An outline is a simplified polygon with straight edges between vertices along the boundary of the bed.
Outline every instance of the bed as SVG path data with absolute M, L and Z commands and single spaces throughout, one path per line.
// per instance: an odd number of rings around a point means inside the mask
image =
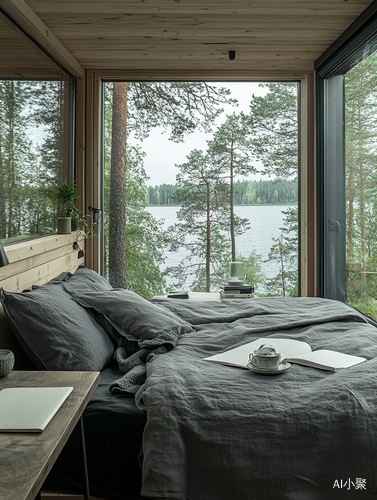
M 259 298 L 237 301 L 198 303 L 176 299 L 156 299 L 149 302 L 128 291 L 112 289 L 105 280 L 83 266 L 74 274 L 64 273 L 48 284 L 22 294 L 2 293 L 2 301 L 17 338 L 28 356 L 38 369 L 96 369 L 101 371 L 101 383 L 84 414 L 92 494 L 115 500 L 150 498 L 182 500 L 268 500 L 275 498 L 284 500 L 354 498 L 377 498 L 377 329 L 373 322 L 347 304 L 320 298 Z M 335 373 L 294 364 L 283 374 L 268 377 L 243 369 L 207 362 L 203 358 L 247 343 L 262 337 L 295 339 L 308 342 L 314 349 L 330 349 L 367 358 L 365 363 Z M 73 435 L 53 470 L 48 481 L 80 489 L 81 480 L 77 436 Z M 64 314 L 63 301 L 74 311 L 75 320 Z M 25 310 L 24 319 L 20 321 L 22 306 Z M 31 324 L 38 334 L 30 335 Z

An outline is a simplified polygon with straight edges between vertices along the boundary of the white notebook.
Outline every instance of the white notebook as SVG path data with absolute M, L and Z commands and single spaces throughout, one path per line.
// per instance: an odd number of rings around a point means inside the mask
M 72 391 L 73 387 L 20 387 L 16 388 L 8 388 L 0 390 L 0 432 L 41 433 L 46 427 Z

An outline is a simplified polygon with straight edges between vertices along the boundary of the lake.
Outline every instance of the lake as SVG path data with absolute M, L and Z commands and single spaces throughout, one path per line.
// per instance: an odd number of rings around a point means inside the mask
M 271 247 L 273 243 L 272 238 L 278 238 L 282 232 L 278 229 L 283 226 L 283 216 L 282 211 L 287 210 L 288 206 L 276 205 L 259 205 L 257 206 L 235 206 L 234 210 L 236 215 L 250 220 L 250 228 L 243 234 L 236 237 L 236 248 L 238 253 L 246 257 L 254 250 L 261 255 L 263 260 L 267 259 Z M 176 215 L 180 207 L 174 206 L 151 206 L 146 208 L 155 218 L 164 220 L 164 229 L 178 222 Z M 262 269 L 267 277 L 274 277 L 278 273 L 279 267 L 278 263 L 273 262 L 269 263 L 262 263 Z M 178 264 L 186 254 L 184 250 L 180 252 L 171 252 L 167 253 L 167 261 L 170 266 Z M 193 280 L 188 280 L 184 286 L 188 289 Z

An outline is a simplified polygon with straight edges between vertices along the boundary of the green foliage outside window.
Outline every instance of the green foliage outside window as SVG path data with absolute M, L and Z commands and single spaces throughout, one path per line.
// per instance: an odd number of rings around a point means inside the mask
M 373 318 L 377 320 L 377 241 L 376 237 L 377 221 L 377 70 L 377 53 L 374 53 L 351 69 L 345 76 L 346 157 L 347 261 L 347 301 L 354 306 Z
M 297 112 L 297 84 L 264 84 L 268 91 L 265 98 L 253 96 L 250 106 L 251 114 L 234 113 L 226 117 L 225 122 L 214 130 L 206 151 L 194 150 L 187 156 L 187 162 L 178 166 L 177 183 L 147 188 L 147 180 L 142 163 L 142 153 L 133 148 L 126 135 L 114 137 L 114 127 L 118 126 L 143 138 L 154 125 L 171 129 L 171 139 L 177 141 L 199 126 L 208 131 L 221 110 L 220 104 L 230 97 L 224 91 L 216 92 L 205 84 L 157 83 L 140 82 L 128 84 L 107 84 L 105 94 L 105 208 L 109 230 L 106 235 L 106 263 L 113 286 L 125 286 L 146 297 L 166 291 L 166 282 L 160 270 L 164 265 L 166 251 L 186 248 L 189 256 L 176 266 L 166 268 L 164 274 L 174 278 L 177 287 L 181 286 L 189 273 L 194 277 L 192 289 L 197 292 L 217 289 L 226 279 L 228 263 L 236 258 L 244 261 L 250 279 L 269 293 L 280 295 L 297 295 L 297 209 L 287 217 L 281 238 L 271 250 L 269 258 L 279 263 L 279 275 L 273 280 L 267 281 L 261 270 L 261 257 L 253 251 L 248 257 L 238 256 L 235 244 L 235 236 L 244 233 L 249 223 L 233 214 L 233 206 L 239 203 L 268 203 L 297 202 L 297 169 L 298 145 Z M 111 180 L 115 158 L 118 164 L 114 175 L 120 174 L 125 183 L 124 211 L 125 229 L 111 232 L 112 208 Z M 145 208 L 146 204 L 176 204 L 181 207 L 178 213 L 179 222 L 165 233 L 162 224 L 146 214 Z M 274 178 L 264 181 L 235 181 L 236 174 L 246 176 L 256 171 L 255 161 L 263 164 L 263 173 Z M 123 239 L 124 258 L 119 251 L 113 264 L 107 257 L 118 235 Z M 122 105 L 114 99 L 120 89 L 123 94 Z M 111 273 L 116 266 L 117 271 L 112 282 Z M 114 115 L 121 119 L 119 126 L 114 121 Z M 292 227 L 291 217 L 296 220 L 296 227 Z
M 68 158 L 69 152 L 64 146 L 64 137 L 68 126 L 64 119 L 66 102 L 66 82 L 50 81 L 0 80 L 0 238 L 6 242 L 54 233 L 56 233 L 57 204 L 53 199 L 53 193 L 63 177 L 67 175 Z

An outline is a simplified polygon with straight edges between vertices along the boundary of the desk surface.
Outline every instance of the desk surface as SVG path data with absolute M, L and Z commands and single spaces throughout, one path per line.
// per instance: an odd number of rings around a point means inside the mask
M 81 416 L 90 398 L 99 382 L 99 372 L 66 372 L 12 371 L 7 377 L 0 377 L 0 389 L 11 387 L 38 387 L 61 386 L 73 386 L 73 391 L 46 428 L 41 434 L 7 433 L 0 434 L 0 500 L 34 500 L 42 486 L 44 481 Z

